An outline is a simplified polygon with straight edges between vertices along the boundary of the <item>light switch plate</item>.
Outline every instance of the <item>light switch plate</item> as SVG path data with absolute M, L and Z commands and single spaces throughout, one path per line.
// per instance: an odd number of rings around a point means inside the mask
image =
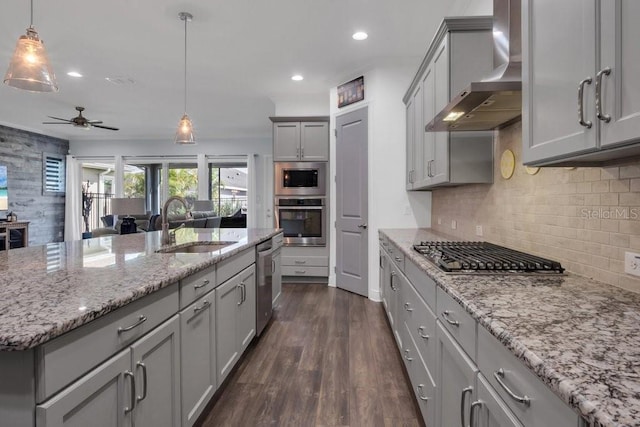
M 456 220 L 452 220 L 451 223 L 451 229 L 456 229 L 457 227 L 457 222 Z
M 476 225 L 476 235 L 482 237 L 483 235 L 483 229 L 482 225 Z
M 625 273 L 637 276 L 640 276 L 640 254 L 631 252 L 625 252 Z

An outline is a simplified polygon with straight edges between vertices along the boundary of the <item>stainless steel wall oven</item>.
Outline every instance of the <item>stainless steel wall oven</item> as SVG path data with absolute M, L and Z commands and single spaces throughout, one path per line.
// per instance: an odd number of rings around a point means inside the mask
M 326 162 L 275 162 L 275 196 L 326 196 Z
M 324 197 L 316 198 L 299 198 L 277 197 L 275 201 L 276 211 L 276 227 L 284 229 L 284 244 L 288 246 L 325 246 L 327 230 L 326 225 L 326 206 Z

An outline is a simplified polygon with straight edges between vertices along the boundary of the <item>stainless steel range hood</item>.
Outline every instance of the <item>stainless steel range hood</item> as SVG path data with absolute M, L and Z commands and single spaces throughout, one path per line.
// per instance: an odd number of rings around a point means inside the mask
M 521 115 L 522 66 L 521 39 L 521 0 L 494 0 L 493 48 L 494 52 L 494 71 L 484 79 L 477 82 L 473 82 L 459 94 L 453 98 L 447 106 L 425 127 L 425 131 L 477 131 L 499 129 L 516 121 Z

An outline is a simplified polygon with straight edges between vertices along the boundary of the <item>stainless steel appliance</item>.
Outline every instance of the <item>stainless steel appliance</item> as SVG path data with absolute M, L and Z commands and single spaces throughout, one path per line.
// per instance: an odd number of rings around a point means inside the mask
M 256 335 L 259 336 L 267 325 L 272 316 L 273 311 L 272 306 L 272 280 L 275 267 L 273 261 L 273 256 L 275 252 L 280 250 L 279 246 L 273 244 L 273 240 L 271 239 L 256 246 L 257 272 L 256 310 Z
M 278 197 L 275 202 L 276 208 L 276 227 L 284 229 L 284 244 L 288 246 L 326 246 L 326 213 L 325 198 L 290 198 Z
M 326 162 L 275 162 L 275 196 L 326 196 Z
M 449 273 L 461 273 L 465 274 L 484 273 L 494 274 L 499 273 L 511 274 L 534 273 L 563 274 L 564 270 L 560 263 L 554 261 L 486 242 L 424 241 L 414 245 L 414 249 L 442 270 Z
M 494 18 L 493 31 L 494 71 L 482 81 L 474 82 L 452 98 L 448 105 L 425 127 L 425 131 L 476 131 L 498 129 L 513 123 L 521 116 L 522 102 L 522 85 L 521 0 L 493 0 Z

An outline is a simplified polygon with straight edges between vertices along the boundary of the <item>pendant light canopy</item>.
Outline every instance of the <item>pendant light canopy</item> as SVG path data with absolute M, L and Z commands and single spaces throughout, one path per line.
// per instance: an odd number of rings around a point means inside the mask
M 54 73 L 48 58 L 42 41 L 40 40 L 37 32 L 33 26 L 33 0 L 31 0 L 31 15 L 30 26 L 26 31 L 26 35 L 22 35 L 18 40 L 17 45 L 8 69 L 4 78 L 4 83 L 8 85 L 19 89 L 36 92 L 58 92 L 58 87 Z
M 180 120 L 176 134 L 175 143 L 180 145 L 195 144 L 195 140 L 193 134 L 193 125 L 186 112 L 187 110 L 187 24 L 193 19 L 193 15 L 187 12 L 180 12 L 179 17 L 185 24 L 185 34 L 184 65 L 184 114 Z

